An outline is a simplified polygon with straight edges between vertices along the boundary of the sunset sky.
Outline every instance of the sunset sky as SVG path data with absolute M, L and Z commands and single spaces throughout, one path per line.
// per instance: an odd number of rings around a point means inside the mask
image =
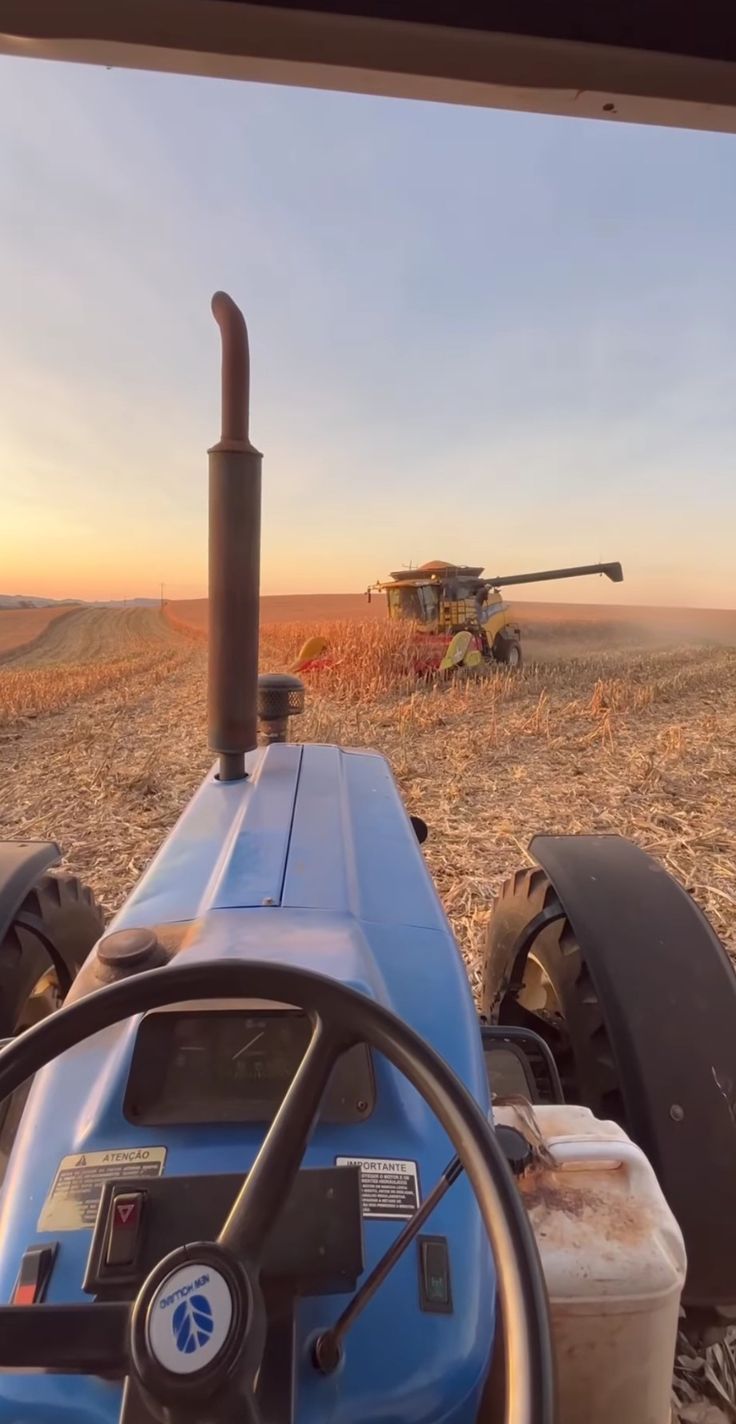
M 206 448 L 218 435 L 219 353 L 209 296 L 222 286 L 242 305 L 249 321 L 253 364 L 252 437 L 264 454 L 263 592 L 356 591 L 403 563 L 442 557 L 486 566 L 488 574 L 619 557 L 627 574 L 624 588 L 590 580 L 546 590 L 548 598 L 736 606 L 736 138 L 2 58 L 0 67 L 0 593 L 107 598 L 142 596 L 196 597 L 206 592 Z

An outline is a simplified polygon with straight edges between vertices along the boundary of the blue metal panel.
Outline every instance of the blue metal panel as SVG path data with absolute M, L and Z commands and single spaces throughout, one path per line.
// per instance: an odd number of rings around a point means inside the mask
M 407 835 L 410 824 L 387 763 L 375 754 L 348 752 L 329 746 L 305 747 L 284 894 L 284 905 L 306 908 L 344 910 L 365 921 L 396 923 L 446 930 L 446 922 L 413 832 Z
M 300 746 L 276 745 L 247 757 L 248 779 L 222 784 L 212 770 L 115 919 L 114 929 L 195 919 L 211 907 L 255 906 L 280 899 L 302 752 Z
M 286 745 L 271 746 L 255 769 L 248 793 L 243 797 L 240 814 L 234 820 L 230 838 L 224 849 L 214 882 L 208 889 L 208 908 L 245 907 L 279 903 L 286 864 L 302 748 Z
M 186 956 L 204 960 L 265 958 L 310 967 L 340 980 L 385 1003 L 433 1043 L 488 1111 L 489 1097 L 478 1027 L 465 970 L 384 759 L 324 747 L 275 748 L 251 758 L 252 781 L 223 786 L 209 777 L 117 920 L 118 925 L 200 917 L 203 929 Z M 314 1373 L 309 1354 L 310 1337 L 339 1314 L 344 1296 L 301 1301 L 298 1316 L 298 1424 L 376 1424 L 473 1424 L 493 1337 L 494 1279 L 490 1254 L 467 1182 L 460 1180 L 432 1216 L 430 1229 L 449 1238 L 455 1313 L 435 1316 L 419 1312 L 415 1250 L 400 1262 L 348 1337 L 345 1361 L 338 1373 L 326 1379 Z M 166 1174 L 246 1171 L 261 1141 L 257 1128 L 242 1126 L 142 1129 L 125 1121 L 121 1104 L 138 1022 L 130 1021 L 83 1044 L 39 1075 L 29 1098 L 0 1199 L 0 1299 L 9 1299 L 23 1248 L 45 1236 L 37 1230 L 38 1216 L 61 1158 L 71 1152 L 158 1145 L 167 1147 Z M 417 1094 L 383 1059 L 376 1059 L 377 1107 L 370 1120 L 347 1127 L 318 1125 L 305 1165 L 329 1165 L 340 1155 L 415 1159 L 422 1193 L 429 1191 L 452 1154 L 450 1143 Z M 64 1383 L 47 1376 L 0 1376 L 0 1422 L 58 1424 L 67 1416 L 84 1424 L 111 1424 L 119 1416 L 120 1386 L 88 1379 Z M 78 1300 L 91 1231 L 63 1232 L 48 1299 L 57 1302 Z M 366 1268 L 374 1264 L 400 1229 L 397 1222 L 365 1221 Z

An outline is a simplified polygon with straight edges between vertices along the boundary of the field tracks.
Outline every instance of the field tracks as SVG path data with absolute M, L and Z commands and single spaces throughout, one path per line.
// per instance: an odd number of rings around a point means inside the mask
M 82 700 L 120 685 L 122 701 L 128 701 L 141 686 L 159 684 L 191 651 L 191 641 L 173 629 L 157 609 L 134 607 L 119 609 L 84 607 L 56 617 L 29 645 L 18 645 L 8 650 L 0 662 L 0 727 L 20 720 L 58 712 Z

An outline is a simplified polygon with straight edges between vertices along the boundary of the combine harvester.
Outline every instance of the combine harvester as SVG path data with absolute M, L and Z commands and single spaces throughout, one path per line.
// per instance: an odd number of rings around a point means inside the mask
M 292 677 L 257 678 L 261 458 L 248 439 L 248 338 L 239 309 L 222 293 L 212 303 L 223 338 L 223 434 L 210 453 L 210 741 L 218 761 L 106 934 L 88 893 L 48 874 L 56 846 L 11 844 L 2 853 L 2 993 L 9 1039 L 0 1056 L 5 1172 L 0 1205 L 0 1419 L 12 1424 L 474 1424 L 667 1424 L 679 1307 L 712 1324 L 736 1305 L 736 982 L 722 946 L 687 892 L 644 852 L 617 836 L 537 837 L 531 844 L 536 865 L 515 875 L 490 918 L 480 1020 L 457 948 L 387 762 L 379 754 L 289 743 L 288 718 L 303 705 L 303 687 Z
M 605 563 L 483 579 L 483 568 L 433 561 L 415 568 L 392 573 L 389 580 L 372 584 L 367 593 L 369 602 L 374 591 L 385 592 L 389 620 L 405 622 L 412 627 L 411 645 L 407 652 L 407 663 L 416 677 L 427 678 L 439 674 L 446 675 L 460 669 L 477 669 L 495 662 L 514 669 L 522 664 L 521 630 L 499 591 L 503 587 L 602 574 L 614 582 L 624 581 L 620 562 Z M 333 665 L 327 638 L 316 635 L 305 642 L 291 671 L 295 673 L 314 673 Z

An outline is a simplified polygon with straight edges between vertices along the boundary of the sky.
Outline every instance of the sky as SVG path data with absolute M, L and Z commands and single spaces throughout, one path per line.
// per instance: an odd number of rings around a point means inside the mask
M 139 596 L 196 597 L 206 593 L 206 451 L 219 432 L 219 346 L 208 302 L 217 288 L 227 289 L 247 314 L 252 356 L 252 439 L 264 453 L 263 592 L 355 592 L 402 564 L 440 558 L 484 566 L 488 575 L 620 558 L 627 581 L 582 580 L 540 589 L 539 596 L 589 601 L 736 607 L 736 137 L 6 58 L 0 60 L 0 592 L 102 599 Z

